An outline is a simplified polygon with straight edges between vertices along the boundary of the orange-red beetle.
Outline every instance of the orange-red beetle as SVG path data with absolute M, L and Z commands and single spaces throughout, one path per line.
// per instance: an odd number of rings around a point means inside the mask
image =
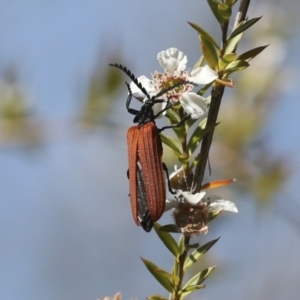
M 132 93 L 129 85 L 126 81 L 129 93 L 126 103 L 126 107 L 128 112 L 135 115 L 133 122 L 138 124 L 129 129 L 127 133 L 128 153 L 129 168 L 128 172 L 130 191 L 131 206 L 134 220 L 137 225 L 141 225 L 145 231 L 149 232 L 153 226 L 153 222 L 157 221 L 164 212 L 166 197 L 166 191 L 164 173 L 165 170 L 168 179 L 168 174 L 166 166 L 162 161 L 162 144 L 159 133 L 166 128 L 171 128 L 179 125 L 186 120 L 184 118 L 179 124 L 168 126 L 158 129 L 155 124 L 155 118 L 170 107 L 168 102 L 166 107 L 156 115 L 154 115 L 152 107 L 157 103 L 165 102 L 165 100 L 157 98 L 174 88 L 187 83 L 194 84 L 190 82 L 182 82 L 174 85 L 162 91 L 155 96 L 151 97 L 138 81 L 134 75 L 126 68 L 121 65 L 115 64 L 110 64 L 110 66 L 117 67 L 126 73 L 130 78 L 140 89 L 144 93 L 147 98 L 140 110 L 130 109 L 130 104 L 132 97 Z M 169 189 L 173 194 L 170 184 L 169 179 L 168 182 Z
M 162 147 L 159 132 L 154 122 L 151 121 L 141 126 L 133 126 L 128 130 L 127 134 L 129 169 L 130 196 L 133 215 L 136 224 L 141 225 L 146 231 L 150 231 L 153 225 L 153 222 L 158 220 L 164 212 L 166 197 L 165 178 L 164 180 L 162 157 Z

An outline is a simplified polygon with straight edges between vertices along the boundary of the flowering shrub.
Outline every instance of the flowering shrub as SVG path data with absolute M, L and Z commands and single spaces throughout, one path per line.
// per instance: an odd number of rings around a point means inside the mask
M 202 55 L 192 69 L 187 69 L 187 56 L 174 47 L 158 53 L 157 58 L 164 72 L 154 71 L 150 79 L 143 75 L 136 78 L 124 67 L 128 75 L 135 80 L 128 86 L 130 94 L 146 103 L 152 99 L 160 98 L 152 105 L 154 117 L 166 117 L 171 125 L 179 122 L 180 126 L 170 126 L 174 130 L 175 138 L 160 133 L 161 141 L 174 152 L 180 166 L 169 178 L 170 185 L 176 192 L 172 199 L 166 199 L 165 211 L 173 209 L 174 224 L 161 225 L 154 223 L 155 232 L 174 257 L 174 264 L 170 272 L 164 270 L 147 260 L 143 259 L 145 265 L 151 273 L 170 294 L 169 299 L 177 300 L 182 299 L 193 292 L 204 287 L 203 282 L 211 273 L 215 267 L 210 267 L 198 273 L 184 283 L 183 278 L 189 268 L 196 262 L 219 240 L 215 239 L 203 245 L 190 243 L 191 238 L 199 234 L 207 234 L 209 229 L 208 223 L 225 211 L 238 213 L 235 204 L 218 196 L 208 194 L 205 190 L 222 186 L 232 183 L 232 179 L 215 181 L 204 184 L 202 183 L 219 110 L 225 87 L 234 87 L 233 81 L 230 77 L 232 73 L 246 69 L 249 65 L 249 61 L 259 54 L 266 46 L 257 47 L 240 54 L 235 53 L 245 31 L 257 22 L 260 18 L 246 19 L 248 5 L 250 1 L 242 0 L 233 28 L 232 32 L 228 33 L 229 24 L 233 6 L 238 0 L 207 0 L 209 6 L 221 27 L 222 35 L 222 40 L 220 44 L 205 30 L 195 23 L 189 23 L 199 36 L 202 51 Z M 171 233 L 182 233 L 177 244 Z M 147 299 L 168 299 L 159 295 L 152 295 Z M 209 96 L 203 97 L 210 87 L 211 91 Z M 144 182 L 140 185 L 146 185 L 150 183 Z M 199 90 L 199 85 L 203 85 Z

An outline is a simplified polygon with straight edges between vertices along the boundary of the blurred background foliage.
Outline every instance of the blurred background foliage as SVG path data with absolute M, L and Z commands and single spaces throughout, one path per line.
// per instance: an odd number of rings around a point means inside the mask
M 25 86 L 23 86 L 18 77 L 18 71 L 16 66 L 8 66 L 1 75 L 0 84 L 0 139 L 2 146 L 17 144 L 33 144 L 38 143 L 41 136 L 40 130 L 37 127 L 33 118 L 33 104 L 28 93 Z
M 244 206 L 248 207 L 250 201 L 254 201 L 256 210 L 262 218 L 266 218 L 261 212 L 275 212 L 274 219 L 281 217 L 296 229 L 299 237 L 300 222 L 298 217 L 299 207 L 299 201 L 292 196 L 284 194 L 290 180 L 296 181 L 292 187 L 296 187 L 299 176 L 294 158 L 289 149 L 279 150 L 274 146 L 274 142 L 284 144 L 283 138 L 289 139 L 289 131 L 297 131 L 297 126 L 286 128 L 283 122 L 287 118 L 297 118 L 296 109 L 294 115 L 282 117 L 280 109 L 287 104 L 291 105 L 290 101 L 286 104 L 287 100 L 285 94 L 294 90 L 296 85 L 293 79 L 299 65 L 299 59 L 292 55 L 292 49 L 298 49 L 299 39 L 295 34 L 299 22 L 294 13 L 299 5 L 298 1 L 291 1 L 288 6 L 286 1 L 269 1 L 263 4 L 258 1 L 252 1 L 249 13 L 252 17 L 263 15 L 263 19 L 250 30 L 246 32 L 242 42 L 238 49 L 238 53 L 242 53 L 244 49 L 255 46 L 270 43 L 269 47 L 260 55 L 250 62 L 251 67 L 240 73 L 234 75 L 235 89 L 226 89 L 219 117 L 220 123 L 217 128 L 210 157 L 211 174 L 207 172 L 205 182 L 220 179 L 236 178 L 237 182 L 228 188 L 212 192 L 222 195 L 237 203 L 239 209 L 244 210 Z M 111 52 L 109 44 L 106 51 L 102 51 L 93 61 L 92 66 L 83 81 L 84 90 L 80 103 L 76 107 L 75 117 L 72 111 L 62 122 L 40 115 L 36 106 L 39 101 L 19 74 L 19 68 L 17 64 L 3 68 L 0 77 L 0 144 L 2 148 L 18 149 L 21 153 L 28 145 L 33 149 L 42 145 L 48 145 L 50 133 L 50 140 L 56 142 L 56 132 L 65 133 L 64 139 L 69 140 L 70 131 L 72 140 L 79 144 L 84 142 L 85 137 L 91 137 L 91 132 L 108 135 L 110 140 L 119 138 L 116 132 L 121 133 L 125 136 L 124 124 L 131 127 L 130 116 L 123 122 L 122 110 L 126 113 L 125 104 L 127 93 L 124 81 L 128 79 L 123 76 L 122 72 L 109 67 L 108 63 L 121 63 L 134 71 L 136 76 L 144 75 L 149 76 L 155 69 L 149 69 L 148 58 L 152 57 L 152 63 L 159 68 L 152 53 L 147 57 L 137 58 L 136 53 L 141 57 L 148 47 L 135 47 L 136 52 L 125 54 L 123 46 Z M 108 139 L 92 144 L 95 149 L 92 153 L 99 151 L 99 163 L 94 159 L 82 170 L 80 166 L 80 160 L 84 160 L 80 153 L 75 158 L 74 163 L 88 180 L 87 186 L 94 190 L 90 205 L 92 213 L 84 209 L 80 201 L 75 211 L 67 212 L 68 206 L 73 201 L 77 203 L 76 196 L 63 206 L 60 213 L 66 211 L 66 215 L 75 216 L 72 222 L 91 222 L 92 231 L 96 229 L 93 237 L 100 238 L 91 250 L 82 250 L 84 255 L 89 255 L 90 251 L 97 254 L 94 258 L 107 248 L 104 257 L 110 259 L 112 248 L 116 256 L 123 256 L 122 250 L 129 254 L 132 249 L 132 242 L 127 245 L 125 241 L 125 236 L 128 232 L 124 232 L 118 227 L 128 223 L 128 229 L 134 226 L 128 206 L 127 195 L 128 191 L 123 192 L 125 200 L 120 201 L 120 211 L 126 206 L 126 212 L 115 218 L 106 234 L 111 234 L 111 229 L 120 234 L 116 236 L 116 244 L 97 236 L 108 228 L 103 225 L 94 225 L 95 219 L 103 219 L 107 224 L 111 219 L 112 214 L 118 214 L 114 208 L 108 208 L 114 200 L 111 194 L 102 195 L 102 203 L 99 207 L 93 204 L 99 192 L 103 191 L 104 177 L 111 181 L 112 189 L 119 183 L 119 178 L 123 178 L 125 188 L 127 188 L 126 170 L 123 165 L 120 171 L 111 161 L 104 168 L 104 161 L 109 152 L 114 150 L 107 149 L 102 153 L 109 144 Z M 299 286 L 293 284 L 293 288 L 289 288 L 289 293 L 285 293 L 289 287 L 289 283 L 276 286 L 276 295 L 272 294 L 272 283 L 281 281 L 282 273 L 276 277 L 285 265 L 278 261 L 277 266 L 264 265 L 266 269 L 258 271 L 245 275 L 243 283 L 248 286 L 251 274 L 256 274 L 256 286 L 258 290 L 255 295 L 250 295 L 248 287 L 238 293 L 229 291 L 243 288 L 240 281 L 236 287 L 237 277 L 243 277 L 236 274 L 226 282 L 227 286 L 222 289 L 229 293 L 232 299 L 240 299 L 242 294 L 243 299 L 270 299 L 270 295 L 275 299 L 298 299 L 295 295 L 299 295 Z M 265 228 L 265 235 L 260 238 L 252 237 L 242 239 L 239 232 L 232 231 L 239 236 L 239 240 L 235 246 L 233 244 L 225 246 L 225 250 L 229 253 L 235 253 L 232 247 L 237 247 L 236 251 L 244 254 L 239 259 L 237 253 L 227 261 L 228 256 L 213 251 L 213 257 L 208 257 L 208 265 L 222 263 L 225 267 L 220 269 L 219 278 L 223 281 L 230 269 L 237 268 L 237 264 L 243 261 L 248 268 L 246 256 L 257 243 L 262 243 L 257 247 L 262 247 L 270 233 L 272 229 L 284 226 L 272 223 Z M 111 270 L 106 272 L 105 266 L 95 264 L 99 272 L 104 273 L 103 278 L 93 269 L 91 274 L 99 284 L 95 283 L 93 295 L 97 293 L 101 296 L 125 288 L 125 296 L 148 295 L 146 291 L 133 293 L 137 287 L 115 282 L 115 291 L 110 286 L 106 292 L 104 284 L 106 277 L 113 278 L 115 273 Z M 134 250 L 129 261 L 123 265 L 116 259 L 108 263 L 107 269 L 113 264 L 117 264 L 117 270 L 123 268 L 122 275 L 127 274 L 126 270 L 134 264 L 139 264 L 138 255 L 146 256 L 138 245 Z M 180 49 L 180 45 L 185 45 L 184 37 L 178 44 L 167 41 L 168 45 L 163 41 L 157 45 L 158 52 L 173 45 Z M 113 143 L 117 155 L 121 154 L 125 166 L 127 162 L 126 145 L 120 147 Z M 252 259 L 266 259 L 269 254 L 270 260 L 275 259 L 276 251 L 282 249 L 278 246 L 272 255 L 264 252 Z M 62 295 L 60 299 L 68 299 L 73 294 L 61 292 L 71 288 L 71 284 L 65 287 L 61 286 L 57 291 Z M 219 35 L 214 22 L 207 21 L 207 26 L 203 26 L 214 35 Z M 164 159 L 170 167 L 176 163 L 166 148 Z M 155 238 L 149 238 L 137 232 L 137 242 L 143 237 L 155 249 Z M 221 235 L 216 228 L 220 228 L 222 221 L 228 222 L 227 218 L 218 218 L 218 226 L 212 229 L 212 234 Z M 190 67 L 194 64 L 201 53 L 193 50 L 193 55 L 190 59 Z M 192 34 L 187 44 L 192 48 L 197 45 L 196 36 Z M 83 260 L 80 265 L 78 272 L 84 274 L 89 273 Z M 143 266 L 132 273 L 133 280 L 139 279 Z M 69 218 L 56 216 L 52 221 L 54 225 L 57 219 L 63 224 Z M 209 280 L 208 289 L 214 290 L 219 283 Z M 125 12 L 116 21 L 121 27 L 124 20 Z M 180 27 L 185 20 L 191 18 L 187 12 L 180 21 Z M 209 9 L 206 4 L 201 6 L 202 15 L 206 13 Z M 215 290 L 208 299 L 223 294 Z M 240 245 L 247 240 L 250 244 L 248 250 L 243 249 L 246 245 Z M 222 231 L 222 239 L 230 238 L 226 231 Z M 80 195 L 82 201 L 88 201 L 89 195 Z M 71 299 L 91 299 L 84 296 L 84 288 L 79 298 Z M 287 227 L 281 234 L 290 237 Z M 81 250 L 82 244 L 86 242 L 87 249 L 89 241 L 80 240 Z M 145 43 L 154 43 L 154 37 L 150 38 Z M 300 274 L 294 271 L 293 278 L 299 278 Z M 193 1 L 189 4 L 199 6 L 199 1 Z M 59 270 L 61 264 L 56 261 L 55 267 Z M 84 279 L 83 274 L 80 280 L 75 282 L 82 284 Z M 117 127 L 110 128 L 112 119 Z M 51 276 L 59 278 L 52 269 Z M 183 25 L 187 31 L 192 31 L 187 25 Z M 87 219 L 78 215 L 86 213 Z M 73 249 L 70 243 L 65 249 Z M 78 146 L 70 145 L 72 151 Z M 74 236 L 74 245 L 79 242 Z M 116 47 L 111 40 L 111 48 Z M 276 121 L 281 117 L 281 125 Z M 137 46 L 140 37 L 136 36 Z M 70 222 L 70 227 L 66 232 L 73 229 Z M 253 226 L 249 224 L 244 225 L 248 228 Z M 121 244 L 124 248 L 117 251 Z M 61 248 L 56 248 L 52 255 L 59 252 L 54 252 Z M 167 37 L 174 39 L 178 35 Z M 88 150 L 84 155 L 91 155 Z M 84 236 L 85 231 L 89 227 L 80 233 Z M 148 65 L 144 66 L 143 62 L 147 61 Z M 1 269 L 4 277 L 5 269 Z M 96 214 L 98 210 L 102 217 Z M 159 5 L 158 1 L 152 5 Z M 57 127 L 57 131 L 50 130 Z M 75 169 L 69 173 L 79 171 Z M 26 181 L 28 177 L 20 179 Z M 69 181 L 76 185 L 76 181 Z M 64 267 L 64 270 L 73 270 Z M 145 270 L 144 277 L 148 276 Z M 141 73 L 135 72 L 137 68 Z M 70 188 L 62 184 L 64 188 Z M 87 290 L 91 287 L 87 284 Z M 123 4 L 119 3 L 121 9 Z M 125 38 L 122 42 L 126 44 Z M 66 272 L 65 277 L 70 273 Z M 288 256 L 288 252 L 283 255 Z
M 81 114 L 81 118 L 83 125 L 91 128 L 99 126 L 106 121 L 107 121 L 106 117 L 110 114 L 113 106 L 113 102 L 117 100 L 116 93 L 122 87 L 125 80 L 125 75 L 108 66 L 107 62 L 121 61 L 121 57 L 111 55 L 104 58 L 101 55 L 101 59 L 94 65 L 96 66 L 90 77 L 88 79 L 88 83 L 87 94 L 83 101 L 83 105 Z

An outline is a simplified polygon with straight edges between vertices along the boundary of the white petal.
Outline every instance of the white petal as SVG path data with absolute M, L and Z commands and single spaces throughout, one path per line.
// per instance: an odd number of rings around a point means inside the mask
M 186 69 L 187 59 L 186 55 L 182 52 L 175 48 L 170 48 L 165 51 L 158 53 L 157 58 L 161 66 L 171 74 L 169 75 L 173 75 L 175 71 L 182 71 Z
M 207 112 L 207 107 L 205 103 L 205 98 L 192 92 L 188 93 L 185 93 L 181 95 L 180 102 L 182 106 L 186 113 L 190 114 L 192 119 L 196 119 L 203 115 Z
M 195 205 L 199 203 L 203 198 L 205 196 L 206 192 L 202 192 L 194 194 L 191 194 L 191 193 L 187 191 L 183 191 L 179 190 L 177 194 L 178 196 L 182 195 L 185 199 L 188 202 L 193 205 Z
M 191 72 L 189 80 L 197 84 L 207 84 L 213 81 L 218 78 L 218 73 L 212 69 L 207 65 L 206 66 L 197 68 Z
M 148 93 L 149 95 L 152 91 L 152 93 L 155 93 L 155 90 L 150 79 L 143 75 L 138 78 L 137 79 L 139 83 L 143 86 Z M 131 82 L 130 85 L 131 90 L 133 95 L 134 96 L 138 98 L 143 98 L 146 96 L 137 85 L 133 82 Z
M 237 207 L 236 206 L 233 202 L 227 200 L 223 200 L 222 198 L 218 196 L 212 195 L 213 196 L 206 197 L 205 201 L 210 202 L 211 202 L 207 208 L 208 210 L 217 211 L 221 211 L 223 210 L 232 212 L 237 213 L 238 211 Z

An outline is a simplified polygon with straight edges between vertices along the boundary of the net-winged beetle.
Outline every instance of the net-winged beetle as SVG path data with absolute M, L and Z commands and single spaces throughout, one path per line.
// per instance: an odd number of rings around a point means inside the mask
M 168 100 L 167 105 L 159 112 L 155 115 L 153 111 L 153 106 L 158 103 L 164 103 L 165 99 L 159 99 L 162 95 L 175 88 L 184 84 L 194 84 L 188 81 L 179 82 L 161 91 L 156 95 L 151 97 L 134 75 L 124 66 L 117 64 L 110 64 L 110 66 L 118 68 L 125 72 L 147 98 L 142 105 L 140 110 L 132 109 L 130 105 L 132 98 L 132 92 L 129 84 L 126 82 L 129 94 L 126 103 L 126 107 L 129 113 L 135 115 L 133 122 L 138 124 L 130 127 L 127 133 L 128 155 L 129 166 L 128 173 L 130 192 L 131 206 L 134 220 L 137 225 L 141 225 L 145 231 L 149 232 L 153 228 L 153 223 L 159 219 L 165 210 L 166 192 L 164 172 L 167 176 L 168 186 L 171 193 L 174 193 L 171 188 L 168 176 L 168 172 L 166 166 L 162 161 L 162 156 L 163 152 L 161 139 L 159 134 L 162 130 L 178 126 L 184 122 L 186 117 L 177 124 L 164 127 L 160 129 L 156 128 L 155 120 L 158 116 L 171 107 Z

